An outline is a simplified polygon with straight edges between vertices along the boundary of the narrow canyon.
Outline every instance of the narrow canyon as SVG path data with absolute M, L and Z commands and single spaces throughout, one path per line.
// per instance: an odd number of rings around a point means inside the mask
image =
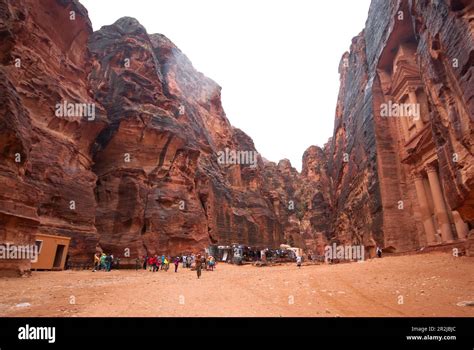
M 94 32 L 86 10 L 77 0 L 0 0 L 0 242 L 21 245 L 34 244 L 35 233 L 70 237 L 69 261 L 74 264 L 90 264 L 97 248 L 121 257 L 128 250 L 132 259 L 149 254 L 199 252 L 212 245 L 244 244 L 249 246 L 277 248 L 283 243 L 322 255 L 325 246 L 335 244 L 363 245 L 371 258 L 378 246 L 391 253 L 410 253 L 422 250 L 458 248 L 464 254 L 474 256 L 474 168 L 473 145 L 474 115 L 474 3 L 469 0 L 372 0 L 365 27 L 352 41 L 349 52 L 341 53 L 339 98 L 334 102 L 335 116 L 321 115 L 317 118 L 334 118 L 334 134 L 323 147 L 311 146 L 304 152 L 302 171 L 298 172 L 286 158 L 274 164 L 258 153 L 250 136 L 229 123 L 221 102 L 221 87 L 194 68 L 190 59 L 163 34 L 149 34 L 136 18 L 125 17 Z M 257 155 L 253 164 L 222 162 L 218 156 L 227 150 Z M 0 260 L 0 269 L 22 274 L 30 270 L 30 260 Z M 414 115 L 405 116 L 395 113 L 396 107 L 409 103 L 420 107 Z M 69 106 L 84 106 L 81 113 L 68 114 Z

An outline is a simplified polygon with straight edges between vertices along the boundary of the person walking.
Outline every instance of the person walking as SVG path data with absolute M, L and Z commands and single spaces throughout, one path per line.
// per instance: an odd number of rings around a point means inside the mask
M 135 260 L 135 266 L 137 272 L 139 270 L 141 266 L 140 259 L 138 256 Z
M 191 261 L 191 257 L 189 254 L 187 257 L 187 262 L 186 266 L 187 268 L 191 268 L 192 260 Z
M 153 271 L 153 268 L 154 260 L 152 256 L 151 255 L 148 259 L 148 260 L 147 264 L 148 268 L 149 271 Z
M 161 256 L 161 263 L 162 261 L 161 266 L 161 270 L 164 270 L 166 266 L 164 265 L 166 265 L 165 261 L 166 261 L 164 254 Z
M 182 258 L 182 264 L 183 266 L 181 267 L 186 268 L 187 259 L 186 255 L 183 255 Z
M 98 252 L 97 251 L 94 255 L 94 265 L 93 272 L 96 272 L 98 268 L 99 270 L 100 268 L 100 256 Z
M 112 256 L 109 254 L 105 257 L 106 267 L 106 271 L 109 272 L 111 271 L 112 260 Z
M 376 249 L 376 254 L 378 258 L 381 258 L 382 256 L 382 250 L 378 245 Z
M 161 257 L 157 256 L 157 260 L 156 265 L 157 272 L 159 272 L 160 268 L 160 267 L 162 264 L 162 262 Z
M 144 260 L 143 265 L 143 269 L 145 270 L 147 269 L 148 257 L 146 254 L 144 257 L 143 255 Z
M 178 257 L 176 257 L 174 262 L 175 268 L 175 273 L 177 273 L 178 268 L 180 260 L 180 258 Z
M 202 266 L 201 263 L 200 255 L 198 255 L 196 261 L 196 270 L 198 279 L 200 279 Z
M 106 254 L 104 253 L 102 253 L 100 259 L 100 268 L 104 271 L 106 271 Z
M 214 271 L 215 262 L 215 258 L 212 256 L 210 256 L 209 259 L 209 267 L 210 271 Z

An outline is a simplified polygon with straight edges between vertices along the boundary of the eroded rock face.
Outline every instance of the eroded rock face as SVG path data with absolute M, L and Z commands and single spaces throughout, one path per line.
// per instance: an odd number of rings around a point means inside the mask
M 1 54 L 0 121 L 0 180 L 2 188 L 0 192 L 0 241 L 20 245 L 33 243 L 32 234 L 38 232 L 73 237 L 71 253 L 74 258 L 85 257 L 82 252 L 94 250 L 98 237 L 95 225 L 95 204 L 94 191 L 96 176 L 91 170 L 92 159 L 90 153 L 90 148 L 103 125 L 100 105 L 96 105 L 95 120 L 89 121 L 84 116 L 56 116 L 56 105 L 65 102 L 95 103 L 88 89 L 87 77 L 90 67 L 87 55 L 87 41 L 92 29 L 85 9 L 78 2 L 36 1 L 20 1 L 0 1 Z M 75 12 L 75 20 L 70 19 L 70 10 Z M 20 265 L 19 273 L 26 269 Z
M 253 245 L 277 246 L 281 240 L 280 226 L 268 202 L 261 192 L 261 160 L 256 156 L 254 164 L 233 164 L 219 163 L 218 153 L 227 150 L 257 153 L 251 139 L 241 131 L 232 127 L 226 117 L 220 101 L 220 86 L 195 70 L 186 56 L 168 39 L 160 34 L 148 35 L 145 30 L 134 18 L 122 18 L 114 24 L 94 33 L 89 42 L 94 68 L 90 76 L 91 86 L 96 99 L 106 107 L 109 124 L 99 136 L 94 154 L 94 171 L 98 177 L 96 192 L 98 205 L 96 223 L 100 236 L 100 244 L 103 249 L 120 255 L 124 248 L 136 255 L 167 253 L 172 254 L 201 251 L 211 243 L 230 244 L 235 242 Z
M 472 56 L 474 51 L 473 30 L 469 20 L 474 14 L 473 4 L 466 1 L 444 1 L 390 2 L 376 0 L 372 2 L 364 31 L 352 40 L 351 52 L 343 54 L 340 67 L 341 85 L 337 106 L 334 134 L 326 153 L 328 173 L 332 184 L 333 238 L 341 243 L 364 244 L 369 250 L 376 245 L 400 252 L 417 249 L 423 246 L 464 239 L 473 224 L 473 160 L 472 148 L 473 116 L 473 93 Z M 419 108 L 418 117 L 397 115 L 391 108 L 392 116 L 383 112 L 385 107 L 392 104 L 411 105 Z
M 194 240 L 197 244 L 203 237 L 205 221 L 202 208 L 194 192 L 194 175 L 199 152 L 191 140 L 186 140 L 187 131 L 175 120 L 178 113 L 178 103 L 164 95 L 163 77 L 149 37 L 145 30 L 134 18 L 122 18 L 114 24 L 103 28 L 91 36 L 89 45 L 94 67 L 90 77 L 91 86 L 97 100 L 103 103 L 107 111 L 108 125 L 97 138 L 97 146 L 94 150 L 94 171 L 98 177 L 96 192 L 97 204 L 96 223 L 100 236 L 100 245 L 105 250 L 120 254 L 127 248 L 135 257 L 138 252 L 144 254 L 149 246 L 151 254 L 158 253 L 153 245 L 166 245 L 171 236 L 181 230 L 181 240 Z M 187 205 L 184 211 L 179 209 L 178 199 Z
M 285 243 L 296 247 L 305 248 L 308 253 L 322 253 L 324 248 L 333 237 L 333 231 L 334 211 L 332 207 L 331 189 L 332 185 L 328 172 L 327 165 L 326 151 L 316 146 L 311 146 L 304 152 L 303 159 L 302 173 L 298 173 L 291 165 L 290 161 L 285 159 L 276 164 L 272 162 L 265 162 L 263 175 L 265 179 L 266 197 L 270 198 L 273 203 L 273 208 L 282 226 Z
M 304 152 L 300 185 L 298 192 L 305 209 L 301 220 L 301 231 L 304 241 L 304 246 L 314 253 L 323 253 L 325 245 L 329 244 L 334 234 L 334 216 L 332 180 L 329 176 L 328 169 L 327 148 L 322 149 L 315 146 L 311 146 Z
M 200 251 L 212 243 L 229 244 L 233 242 L 276 247 L 282 242 L 282 229 L 270 203 L 264 195 L 261 175 L 263 163 L 250 138 L 240 130 L 233 128 L 226 117 L 220 101 L 220 86 L 195 70 L 185 55 L 169 40 L 161 34 L 150 35 L 134 18 L 123 18 L 93 34 L 86 10 L 76 1 L 45 1 L 40 4 L 26 0 L 15 3 L 0 1 L 2 37 L 1 98 L 2 102 L 1 137 L 2 152 L 1 165 L 2 190 L 0 194 L 1 240 L 6 243 L 25 244 L 33 243 L 33 235 L 38 232 L 71 236 L 70 262 L 88 264 L 97 246 L 121 257 L 127 252 L 134 257 L 146 254 Z M 85 104 L 95 106 L 94 115 L 66 115 L 57 115 L 62 105 Z M 219 159 L 220 151 L 246 151 L 250 156 L 245 164 Z M 18 271 L 27 271 L 29 262 L 23 261 L 10 264 Z

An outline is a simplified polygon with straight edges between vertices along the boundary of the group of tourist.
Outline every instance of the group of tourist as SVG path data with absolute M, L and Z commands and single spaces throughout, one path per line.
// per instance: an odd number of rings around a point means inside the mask
M 162 255 L 162 256 L 155 255 L 153 256 L 143 256 L 143 269 L 148 270 L 152 272 L 156 272 L 160 270 L 167 272 L 171 263 L 173 263 L 175 268 L 175 272 L 177 272 L 180 261 L 179 257 L 172 258 L 169 256 Z M 136 258 L 136 268 L 137 270 L 141 267 L 140 259 Z
M 118 268 L 119 263 L 119 259 L 114 257 L 112 254 L 109 254 L 96 252 L 94 256 L 94 265 L 93 272 L 97 272 L 95 271 L 100 270 L 107 272 L 110 272 L 112 268 L 113 264 L 114 265 Z
M 183 268 L 191 268 L 192 266 L 196 266 L 197 262 L 201 262 L 201 267 L 203 267 L 207 270 L 213 271 L 211 270 L 213 270 L 215 266 L 216 260 L 213 256 L 209 255 L 206 259 L 204 256 L 193 254 L 189 254 L 191 255 L 182 255 L 180 259 L 183 265 Z
M 197 277 L 200 278 L 202 269 L 209 271 L 214 271 L 216 264 L 216 259 L 213 255 L 206 256 L 199 254 L 184 254 L 180 256 L 172 257 L 163 255 L 159 256 L 155 254 L 154 256 L 143 256 L 143 259 L 137 258 L 135 260 L 136 271 L 142 268 L 151 272 L 156 272 L 160 270 L 167 272 L 169 270 L 170 264 L 173 264 L 175 273 L 177 273 L 179 265 L 182 264 L 182 268 L 191 268 L 197 272 Z M 116 258 L 111 254 L 97 252 L 94 256 L 94 265 L 93 272 L 100 270 L 107 272 L 111 271 L 112 267 L 117 268 L 119 267 L 119 258 Z M 303 260 L 301 256 L 296 256 L 296 264 L 298 268 L 301 268 Z M 377 257 L 382 258 L 382 249 L 377 246 L 376 251 Z M 308 260 L 312 260 L 311 255 Z
M 156 272 L 160 270 L 167 272 L 169 270 L 170 264 L 174 264 L 174 271 L 178 273 L 178 268 L 181 262 L 183 268 L 191 268 L 197 271 L 198 278 L 200 278 L 202 269 L 213 271 L 216 265 L 216 259 L 212 256 L 205 257 L 204 255 L 196 254 L 191 254 L 173 257 L 163 255 L 159 256 L 155 254 L 154 256 L 143 256 L 142 259 L 136 257 L 135 261 L 136 270 L 142 268 L 151 272 Z M 112 267 L 118 268 L 120 259 L 116 258 L 111 254 L 96 252 L 94 255 L 94 266 L 92 271 L 95 272 L 99 270 L 107 272 L 111 271 Z
M 156 272 L 160 270 L 167 272 L 169 270 L 170 264 L 173 264 L 175 273 L 177 273 L 179 265 L 182 264 L 182 268 L 190 268 L 196 271 L 198 279 L 201 275 L 202 269 L 209 271 L 214 271 L 216 264 L 216 259 L 213 255 L 206 256 L 199 254 L 184 254 L 180 256 L 172 257 L 163 255 L 159 256 L 156 254 L 153 256 L 143 256 L 143 259 L 137 258 L 135 260 L 136 271 L 142 268 L 151 272 Z M 100 270 L 110 272 L 113 265 L 118 269 L 119 259 L 114 257 L 112 254 L 101 253 L 97 252 L 94 256 L 94 265 L 93 272 Z M 296 256 L 296 265 L 300 268 L 302 264 L 302 256 Z M 377 249 L 377 256 L 381 257 L 381 249 Z
M 156 272 L 160 270 L 168 271 L 170 263 L 173 263 L 176 273 L 181 263 L 183 268 L 196 269 L 198 278 L 200 278 L 202 269 L 213 271 L 216 265 L 216 259 L 212 256 L 205 257 L 204 255 L 196 254 L 184 254 L 184 255 L 173 257 L 162 255 L 160 256 L 156 255 L 152 256 L 143 256 L 142 261 L 138 258 L 136 260 L 136 270 L 140 269 L 140 267 L 151 272 Z

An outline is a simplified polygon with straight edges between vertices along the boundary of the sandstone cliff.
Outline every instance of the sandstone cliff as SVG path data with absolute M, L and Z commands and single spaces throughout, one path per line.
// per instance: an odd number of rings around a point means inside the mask
M 363 244 L 369 248 L 378 245 L 392 251 L 408 251 L 432 244 L 442 244 L 465 239 L 469 229 L 473 228 L 473 137 L 473 50 L 474 46 L 472 21 L 474 6 L 468 1 L 383 1 L 374 0 L 371 5 L 365 29 L 353 40 L 350 52 L 343 54 L 340 65 L 341 86 L 336 109 L 334 133 L 326 156 L 329 177 L 332 183 L 333 212 L 334 238 L 345 243 Z M 386 117 L 381 110 L 388 104 L 410 104 L 420 109 L 419 118 L 396 115 Z
M 77 256 L 94 250 L 99 237 L 95 225 L 95 201 L 94 192 L 96 176 L 92 170 L 91 146 L 104 124 L 100 104 L 96 104 L 96 119 L 92 121 L 79 117 L 58 117 L 55 113 L 55 106 L 62 101 L 86 103 L 95 103 L 88 87 L 88 75 L 91 67 L 87 52 L 87 40 L 93 31 L 85 9 L 77 2 L 67 3 L 63 1 L 25 1 L 0 1 L 1 64 L 0 69 L 0 107 L 1 111 L 0 126 L 0 179 L 1 184 L 0 199 L 0 240 L 5 243 L 28 244 L 33 242 L 32 234 L 36 232 L 74 237 L 71 246 L 72 253 Z M 70 10 L 75 12 L 75 20 L 70 20 Z
M 251 140 L 244 132 L 231 126 L 220 103 L 220 86 L 195 70 L 189 60 L 171 41 L 161 34 L 150 35 L 134 18 L 123 18 L 93 34 L 86 10 L 76 1 L 15 2 L 1 1 L 2 33 L 2 95 L 1 162 L 2 190 L 0 194 L 2 242 L 31 243 L 33 234 L 39 232 L 72 237 L 70 250 L 71 262 L 89 262 L 96 246 L 120 256 L 129 253 L 131 257 L 164 252 L 171 254 L 200 250 L 214 243 L 224 244 L 239 243 L 276 247 L 282 242 L 282 230 L 271 203 L 264 195 L 262 173 L 263 163 Z M 94 104 L 95 115 L 58 117 L 55 107 L 64 103 Z M 227 151 L 245 151 L 252 156 L 249 164 L 219 161 L 218 154 Z M 17 57 L 21 60 L 20 66 L 15 65 Z
M 103 28 L 92 35 L 89 42 L 93 65 L 90 81 L 97 100 L 106 107 L 108 124 L 97 139 L 97 147 L 93 152 L 95 164 L 93 168 L 98 177 L 96 192 L 98 205 L 96 223 L 102 248 L 119 254 L 126 247 L 134 254 L 167 252 L 171 254 L 201 250 L 212 243 L 227 244 L 242 242 L 252 245 L 278 245 L 281 241 L 280 226 L 267 200 L 262 194 L 261 161 L 257 155 L 255 164 L 220 164 L 217 155 L 225 149 L 257 153 L 252 140 L 241 131 L 232 127 L 225 115 L 220 100 L 220 86 L 195 70 L 186 56 L 168 39 L 160 34 L 148 35 L 143 27 L 133 18 L 122 18 L 112 25 Z

